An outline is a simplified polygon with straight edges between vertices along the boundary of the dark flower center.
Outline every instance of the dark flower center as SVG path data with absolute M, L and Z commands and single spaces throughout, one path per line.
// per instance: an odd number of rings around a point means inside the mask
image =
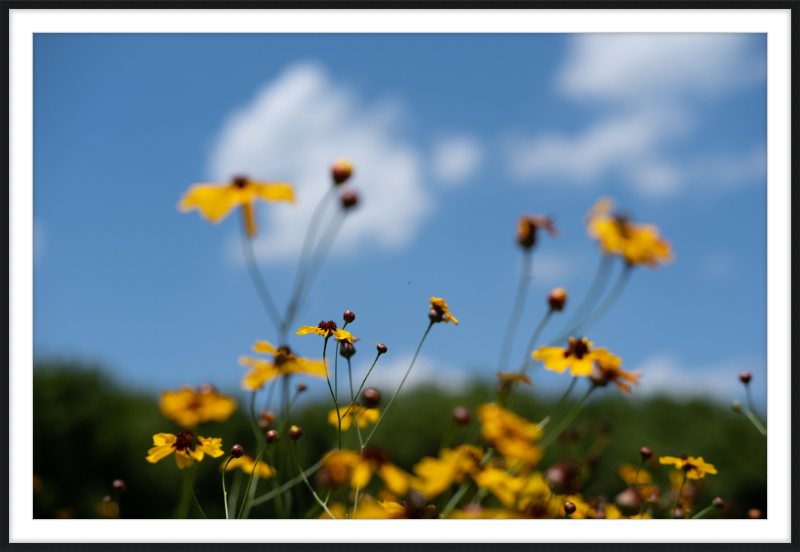
M 179 433 L 175 442 L 173 445 L 178 451 L 182 451 L 190 447 L 193 441 L 194 436 L 191 431 L 186 430 Z
M 337 326 L 335 322 L 331 320 L 329 321 L 321 321 L 318 327 L 324 331 L 327 332 L 331 332 L 337 330 Z
M 623 214 L 616 214 L 614 217 L 614 221 L 615 221 L 621 236 L 625 238 L 630 237 L 630 221 L 629 217 Z
M 389 459 L 388 453 L 384 449 L 376 447 L 368 447 L 363 451 L 362 456 L 363 459 L 369 460 L 371 459 L 376 461 L 381 464 L 387 463 Z
M 247 179 L 242 176 L 238 176 L 234 178 L 233 182 L 233 186 L 241 189 L 245 187 L 247 183 Z
M 589 349 L 586 343 L 583 339 L 577 340 L 574 339 L 570 341 L 569 348 L 565 351 L 564 356 L 566 358 L 570 356 L 575 356 L 578 360 L 582 359 L 585 354 L 589 352 Z
M 288 346 L 284 345 L 279 347 L 275 356 L 274 363 L 277 366 L 279 366 L 286 362 L 291 354 L 291 350 Z

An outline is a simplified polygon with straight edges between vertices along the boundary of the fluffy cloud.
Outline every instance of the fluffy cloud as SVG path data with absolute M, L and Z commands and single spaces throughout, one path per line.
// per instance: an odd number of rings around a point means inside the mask
M 478 170 L 483 160 L 483 149 L 479 141 L 472 137 L 460 136 L 442 139 L 435 145 L 433 155 L 433 173 L 439 182 L 446 185 L 458 185 L 463 183 Z
M 742 86 L 762 81 L 766 74 L 765 60 L 754 53 L 750 35 L 702 34 L 587 34 L 575 36 L 568 58 L 556 78 L 556 91 L 571 100 L 599 106 L 603 115 L 574 134 L 548 133 L 533 137 L 516 137 L 508 141 L 506 151 L 510 175 L 518 179 L 588 186 L 609 175 L 616 176 L 643 196 L 662 197 L 676 194 L 690 185 L 715 190 L 729 189 L 746 183 L 763 182 L 766 172 L 763 147 L 708 160 L 706 155 L 679 161 L 668 155 L 669 148 L 701 126 L 702 120 L 695 108 L 698 99 L 719 97 Z
M 411 240 L 433 204 L 422 183 L 422 165 L 418 150 L 400 137 L 400 107 L 388 101 L 365 107 L 353 92 L 334 82 L 319 65 L 306 63 L 292 66 L 259 91 L 251 103 L 232 115 L 224 126 L 213 152 L 210 170 L 213 180 L 225 181 L 235 174 L 247 174 L 259 179 L 288 181 L 294 184 L 298 201 L 294 206 L 259 206 L 261 229 L 254 248 L 261 259 L 279 260 L 293 258 L 299 254 L 308 222 L 319 200 L 331 184 L 329 172 L 332 161 L 342 157 L 349 159 L 355 167 L 352 185 L 360 194 L 360 205 L 349 217 L 332 252 L 352 250 L 364 245 L 382 248 L 400 248 Z

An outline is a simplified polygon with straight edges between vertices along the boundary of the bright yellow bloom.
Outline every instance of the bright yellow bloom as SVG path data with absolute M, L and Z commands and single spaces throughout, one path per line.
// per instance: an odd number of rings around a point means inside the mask
M 330 453 L 324 460 L 323 467 L 327 472 L 332 486 L 338 487 L 349 481 L 351 487 L 364 489 L 370 482 L 373 474 L 377 474 L 384 482 L 388 490 L 397 495 L 405 495 L 408 490 L 412 476 L 388 461 L 388 457 L 382 449 L 368 447 L 360 454 L 354 451 L 342 450 Z
M 443 322 L 447 323 L 451 321 L 456 325 L 458 325 L 458 321 L 450 312 L 447 304 L 444 299 L 436 298 L 430 298 L 431 308 L 432 309 L 443 315 L 442 320 Z
M 276 470 L 261 460 L 256 467 L 255 464 L 255 456 L 247 454 L 237 458 L 233 458 L 227 465 L 226 471 L 230 471 L 234 469 L 239 468 L 248 475 L 252 473 L 255 465 L 255 472 L 254 476 L 263 479 L 268 479 L 276 475 Z
M 538 463 L 543 454 L 540 448 L 532 443 L 541 438 L 544 433 L 537 426 L 518 416 L 494 403 L 478 405 L 476 413 L 481 422 L 481 434 L 497 451 L 506 456 L 534 465 Z
M 257 199 L 271 202 L 280 201 L 294 202 L 294 196 L 292 187 L 285 183 L 268 183 L 258 182 L 242 177 L 237 177 L 229 184 L 222 185 L 206 184 L 194 184 L 182 197 L 178 207 L 181 212 L 186 212 L 197 208 L 205 218 L 214 223 L 219 222 L 235 207 L 241 206 L 243 210 L 248 236 L 253 238 L 257 232 L 257 226 L 254 208 L 254 203 Z
M 161 396 L 160 407 L 162 414 L 167 418 L 175 421 L 184 428 L 193 428 L 199 424 L 211 421 L 224 422 L 237 409 L 237 403 L 229 397 L 219 393 L 209 384 L 200 385 L 199 391 L 195 391 L 190 387 L 184 387 L 177 391 L 164 391 Z
M 523 517 L 530 518 L 555 518 L 563 516 L 563 502 L 567 499 L 561 500 L 555 497 L 541 472 L 533 472 L 526 476 L 516 476 L 503 469 L 491 468 L 482 471 L 474 477 L 476 484 L 481 488 L 489 490 L 504 506 L 517 512 Z
M 412 481 L 411 487 L 421 492 L 429 500 L 444 492 L 454 483 L 462 483 L 467 476 L 478 472 L 483 453 L 479 448 L 469 445 L 462 445 L 454 449 L 445 448 L 439 451 L 439 458 L 424 457 L 413 468 L 414 473 L 419 476 Z
M 183 431 L 176 436 L 172 434 L 160 433 L 153 436 L 154 447 L 150 448 L 146 460 L 151 463 L 155 463 L 174 452 L 177 465 L 180 469 L 193 466 L 194 461 L 201 461 L 206 453 L 213 458 L 217 458 L 223 455 L 221 438 L 206 438 L 199 436 L 195 440 L 191 431 Z
M 267 341 L 257 341 L 253 349 L 257 353 L 273 355 L 274 359 L 271 363 L 257 358 L 242 356 L 239 360 L 240 365 L 252 367 L 242 381 L 242 387 L 247 390 L 256 391 L 262 388 L 265 383 L 279 376 L 285 376 L 291 374 L 303 374 L 318 377 L 326 377 L 325 365 L 320 361 L 307 360 L 294 356 L 288 346 L 283 346 L 276 349 Z
M 622 464 L 617 471 L 619 476 L 627 485 L 640 484 L 652 484 L 652 476 L 646 469 L 638 469 L 638 478 L 637 475 L 637 467 L 631 464 Z
M 343 415 L 341 422 L 341 428 L 343 432 L 349 429 L 354 419 L 357 418 L 358 427 L 362 429 L 366 427 L 369 423 L 376 424 L 380 417 L 380 411 L 376 408 L 367 408 L 357 404 L 345 414 L 348 409 L 346 405 L 339 407 L 339 415 Z M 339 419 L 337 415 L 337 409 L 329 411 L 328 418 L 328 423 L 338 428 Z
M 704 478 L 706 474 L 716 474 L 718 473 L 714 466 L 705 462 L 702 457 L 695 458 L 687 455 L 684 455 L 678 458 L 666 456 L 659 458 L 659 464 L 672 464 L 679 470 L 685 470 L 687 479 L 699 479 Z
M 588 214 L 587 230 L 590 236 L 600 242 L 601 246 L 607 253 L 621 255 L 630 265 L 643 264 L 653 267 L 672 261 L 671 248 L 669 242 L 660 238 L 658 228 L 652 225 L 633 224 L 626 217 L 619 215 L 612 215 L 613 201 L 609 198 L 603 198 L 598 201 Z
M 641 376 L 641 371 L 629 372 L 623 369 L 618 358 L 611 355 L 596 359 L 596 364 L 591 375 L 592 380 L 599 385 L 606 385 L 609 381 L 618 386 L 623 393 L 629 393 L 631 388 L 629 384 L 638 385 L 638 380 Z
M 355 338 L 348 332 L 341 329 L 337 329 L 337 324 L 333 321 L 322 321 L 317 327 L 307 326 L 302 326 L 296 333 L 296 335 L 316 334 L 325 337 L 326 339 L 334 335 L 337 340 L 351 342 L 352 343 Z
M 413 517 L 425 517 L 426 513 L 435 511 L 431 506 L 427 507 L 419 511 L 414 512 L 402 504 L 392 501 L 377 501 L 369 497 L 365 497 L 359 500 L 358 509 L 354 512 L 351 510 L 348 514 L 350 519 L 407 519 L 413 516 L 409 514 L 418 514 Z M 328 508 L 336 519 L 345 519 L 345 506 L 341 503 L 335 503 Z M 322 512 L 316 519 L 330 519 L 330 516 L 326 512 Z
M 601 361 L 608 365 L 619 365 L 622 361 L 604 348 L 591 350 L 593 344 L 585 338 L 578 340 L 572 337 L 569 340 L 569 347 L 565 349 L 557 347 L 542 347 L 537 351 L 532 353 L 533 358 L 542 361 L 547 369 L 560 373 L 569 368 L 573 376 L 587 376 L 591 374 L 594 360 Z

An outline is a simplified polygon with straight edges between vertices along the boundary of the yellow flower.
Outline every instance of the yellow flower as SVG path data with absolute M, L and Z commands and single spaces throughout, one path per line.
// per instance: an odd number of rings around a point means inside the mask
M 370 483 L 373 474 L 378 475 L 384 482 L 388 490 L 397 495 L 405 495 L 408 490 L 412 476 L 389 462 L 386 453 L 381 449 L 369 447 L 360 454 L 354 451 L 342 450 L 331 453 L 324 460 L 323 467 L 326 471 L 332 486 L 338 487 L 349 481 L 351 487 L 363 489 Z
M 456 325 L 458 325 L 458 320 L 452 316 L 450 312 L 447 304 L 444 299 L 438 298 L 431 298 L 430 301 L 431 305 L 431 309 L 437 313 L 437 314 L 442 315 L 442 321 L 446 323 L 452 321 Z
M 294 356 L 288 346 L 283 346 L 276 349 L 267 341 L 257 341 L 253 349 L 257 353 L 273 355 L 272 363 L 256 358 L 243 356 L 239 358 L 239 363 L 244 366 L 250 366 L 251 370 L 246 374 L 242 382 L 242 387 L 247 390 L 256 391 L 262 388 L 265 383 L 279 376 L 285 376 L 293 373 L 310 375 L 317 377 L 326 377 L 326 370 L 324 364 L 320 361 L 307 360 Z
M 578 340 L 572 337 L 569 340 L 569 347 L 565 349 L 557 347 L 542 347 L 537 351 L 532 353 L 533 358 L 542 361 L 547 369 L 560 373 L 569 368 L 573 376 L 587 376 L 591 374 L 593 366 L 593 361 L 598 360 L 604 362 L 609 365 L 620 364 L 620 359 L 603 348 L 591 350 L 593 344 L 585 338 Z
M 233 458 L 227 465 L 226 472 L 238 468 L 248 475 L 252 473 L 255 465 L 255 472 L 254 476 L 263 479 L 268 479 L 276 475 L 276 470 L 261 460 L 256 467 L 254 455 L 247 454 L 237 458 Z
M 174 452 L 177 465 L 180 469 L 193 466 L 194 461 L 201 461 L 205 453 L 214 458 L 218 458 L 224 454 L 221 448 L 222 444 L 222 438 L 206 438 L 199 436 L 195 440 L 192 431 L 182 431 L 176 436 L 172 434 L 160 433 L 153 436 L 154 447 L 150 448 L 146 460 L 151 463 L 155 463 Z
M 558 232 L 553 225 L 552 220 L 548 217 L 537 215 L 533 215 L 523 214 L 519 219 L 517 225 L 517 242 L 525 249 L 530 249 L 535 245 L 536 241 L 538 228 L 543 228 L 553 237 L 557 236 Z
M 702 457 L 695 458 L 687 455 L 683 455 L 678 458 L 668 456 L 659 458 L 659 464 L 670 464 L 675 466 L 679 470 L 685 470 L 687 479 L 699 479 L 704 478 L 706 474 L 716 474 L 718 473 L 714 466 L 705 462 Z
M 242 177 L 237 177 L 229 184 L 222 185 L 206 184 L 194 184 L 182 197 L 178 207 L 181 212 L 186 212 L 197 208 L 205 218 L 214 223 L 218 222 L 227 216 L 231 209 L 241 205 L 243 210 L 248 236 L 253 238 L 257 232 L 257 226 L 254 208 L 254 203 L 257 199 L 271 202 L 280 201 L 294 202 L 294 196 L 292 187 L 285 183 L 266 183 L 258 182 Z
M 522 383 L 528 386 L 532 385 L 530 378 L 523 374 L 516 372 L 497 372 L 498 382 L 498 388 L 504 392 L 509 392 L 515 384 Z
M 479 469 L 481 459 L 483 455 L 479 448 L 469 445 L 462 445 L 454 449 L 445 448 L 439 451 L 439 458 L 424 457 L 413 468 L 414 473 L 419 476 L 412 481 L 411 486 L 420 492 L 429 500 L 437 496 L 446 490 L 454 483 L 462 483 L 468 475 L 476 473 Z
M 526 476 L 516 476 L 503 469 L 491 468 L 482 471 L 473 478 L 479 488 L 488 489 L 506 507 L 520 513 L 522 517 L 531 518 L 554 518 L 563 516 L 563 501 L 553 500 L 555 497 L 541 472 L 533 472 Z
M 366 496 L 358 501 L 358 509 L 354 512 L 351 510 L 348 514 L 350 519 L 408 519 L 410 511 L 402 504 L 392 501 L 378 501 Z M 337 519 L 345 519 L 345 506 L 341 503 L 335 503 L 328 508 Z M 326 512 L 322 512 L 317 519 L 330 519 L 330 516 Z M 431 507 L 428 507 L 416 513 L 423 515 L 427 511 L 431 511 Z
M 342 431 L 349 430 L 354 418 L 357 418 L 358 427 L 362 429 L 367 427 L 368 423 L 376 424 L 380 417 L 380 411 L 376 408 L 365 408 L 357 403 L 354 407 L 349 410 L 345 416 L 345 412 L 349 407 L 345 405 L 339 407 L 339 414 L 344 416 L 341 421 L 341 427 Z M 328 418 L 328 423 L 338 428 L 338 423 L 337 409 L 329 411 Z
M 638 469 L 638 479 L 637 476 L 637 467 L 631 464 L 622 464 L 617 471 L 619 476 L 627 485 L 633 485 L 636 477 L 636 484 L 652 484 L 652 476 L 646 469 Z
M 296 333 L 296 335 L 315 334 L 323 336 L 327 339 L 333 335 L 338 340 L 347 341 L 352 343 L 355 338 L 348 332 L 341 329 L 337 329 L 337 325 L 333 320 L 327 322 L 323 321 L 316 327 L 306 326 L 301 327 Z
M 633 224 L 624 215 L 612 215 L 613 201 L 609 198 L 603 198 L 596 203 L 587 216 L 588 220 L 587 227 L 589 235 L 593 238 L 598 240 L 602 247 L 607 253 L 621 255 L 630 265 L 643 264 L 653 267 L 672 261 L 671 248 L 669 242 L 660 238 L 658 228 L 652 225 Z
M 611 355 L 605 355 L 596 359 L 596 364 L 591 374 L 591 378 L 594 383 L 598 385 L 605 386 L 609 381 L 618 386 L 623 393 L 629 393 L 631 388 L 628 382 L 634 385 L 638 385 L 638 380 L 641 376 L 641 372 L 627 372 L 622 368 L 620 359 Z
M 161 396 L 160 407 L 162 414 L 167 418 L 175 421 L 184 428 L 193 428 L 199 424 L 211 421 L 224 422 L 237 409 L 237 403 L 229 397 L 218 393 L 210 384 L 203 384 L 196 393 L 191 387 L 184 387 L 177 391 L 164 391 Z
M 476 413 L 481 422 L 481 434 L 499 453 L 517 460 L 521 460 L 531 465 L 537 464 L 543 454 L 540 448 L 532 443 L 541 438 L 544 433 L 537 426 L 501 407 L 492 403 L 478 405 Z

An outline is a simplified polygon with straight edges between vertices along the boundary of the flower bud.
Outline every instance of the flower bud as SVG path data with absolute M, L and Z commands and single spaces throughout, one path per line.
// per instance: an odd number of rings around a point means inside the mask
M 609 383 L 609 379 L 604 370 L 602 370 L 595 364 L 589 376 L 589 378 L 594 386 L 599 387 L 604 387 Z
M 112 497 L 108 495 L 107 495 L 102 498 L 102 501 L 107 503 L 112 501 Z
M 355 348 L 354 348 L 353 344 L 347 341 L 340 341 L 340 355 L 348 359 L 353 356 L 356 352 Z
M 567 298 L 566 291 L 562 288 L 555 288 L 549 293 L 548 298 L 548 302 L 551 309 L 558 312 L 562 311 L 565 305 Z
M 647 447 L 642 447 L 640 450 L 640 454 L 643 459 L 644 460 L 648 460 L 652 455 L 652 450 Z
M 674 518 L 677 519 L 684 519 L 685 517 L 685 512 L 683 508 L 679 507 L 674 510 Z
M 615 498 L 615 502 L 616 504 L 624 515 L 634 515 L 640 510 L 641 500 L 638 492 L 632 488 L 629 488 L 618 494 Z
M 349 179 L 352 173 L 352 166 L 346 159 L 340 159 L 333 164 L 331 172 L 335 185 L 340 185 Z
M 351 323 L 355 320 L 355 315 L 352 311 L 348 310 L 346 310 L 343 315 L 344 322 Z
M 369 408 L 377 407 L 380 403 L 382 397 L 380 391 L 374 388 L 370 387 L 365 389 L 362 393 L 362 399 L 366 407 Z
M 563 461 L 550 467 L 545 474 L 545 478 L 551 489 L 558 494 L 571 494 L 579 489 L 581 484 L 581 471 L 579 466 L 571 461 Z
M 387 346 L 381 343 L 380 342 L 377 346 L 377 350 L 379 354 L 386 354 L 387 350 Z
M 442 321 L 443 317 L 443 312 L 440 308 L 434 307 L 429 310 L 429 318 L 432 322 L 437 323 Z
M 276 416 L 274 412 L 270 411 L 260 411 L 258 417 L 258 426 L 263 429 L 268 427 L 276 420 Z
M 243 454 L 244 451 L 242 446 L 237 444 L 235 444 L 231 449 L 231 456 L 234 458 L 240 458 Z
M 302 429 L 298 426 L 294 425 L 292 425 L 287 432 L 289 436 L 292 440 L 296 441 L 301 437 L 303 433 Z
M 747 514 L 750 519 L 761 519 L 762 517 L 762 512 L 758 509 L 750 509 Z
M 719 497 L 717 497 L 713 499 L 713 503 L 716 508 L 721 509 L 725 507 L 725 502 Z
M 212 393 L 216 391 L 216 389 L 212 384 L 208 383 L 204 383 L 199 386 L 199 393 L 204 394 L 208 394 Z
M 303 392 L 307 390 L 307 385 L 303 383 L 299 382 L 298 384 L 297 382 L 296 388 L 298 392 L 299 393 Z
M 125 482 L 121 479 L 117 479 L 112 482 L 112 486 L 115 490 L 119 492 L 123 492 L 125 491 L 127 487 Z
M 269 430 L 266 434 L 266 440 L 268 444 L 274 444 L 279 442 L 280 441 L 280 437 L 277 431 L 275 430 Z
M 748 371 L 744 371 L 739 374 L 739 377 L 740 381 L 746 385 L 751 381 L 751 373 Z
M 340 199 L 343 209 L 348 210 L 355 206 L 358 202 L 358 197 L 356 193 L 352 191 L 348 190 L 340 195 Z
M 453 411 L 453 417 L 455 421 L 458 425 L 464 426 L 470 423 L 471 419 L 471 415 L 468 409 L 462 406 L 457 406 Z
M 731 410 L 737 414 L 742 412 L 742 406 L 740 402 L 741 401 L 735 400 L 731 402 Z
M 568 501 L 564 503 L 564 510 L 566 515 L 568 516 L 576 512 L 576 507 L 574 503 Z

